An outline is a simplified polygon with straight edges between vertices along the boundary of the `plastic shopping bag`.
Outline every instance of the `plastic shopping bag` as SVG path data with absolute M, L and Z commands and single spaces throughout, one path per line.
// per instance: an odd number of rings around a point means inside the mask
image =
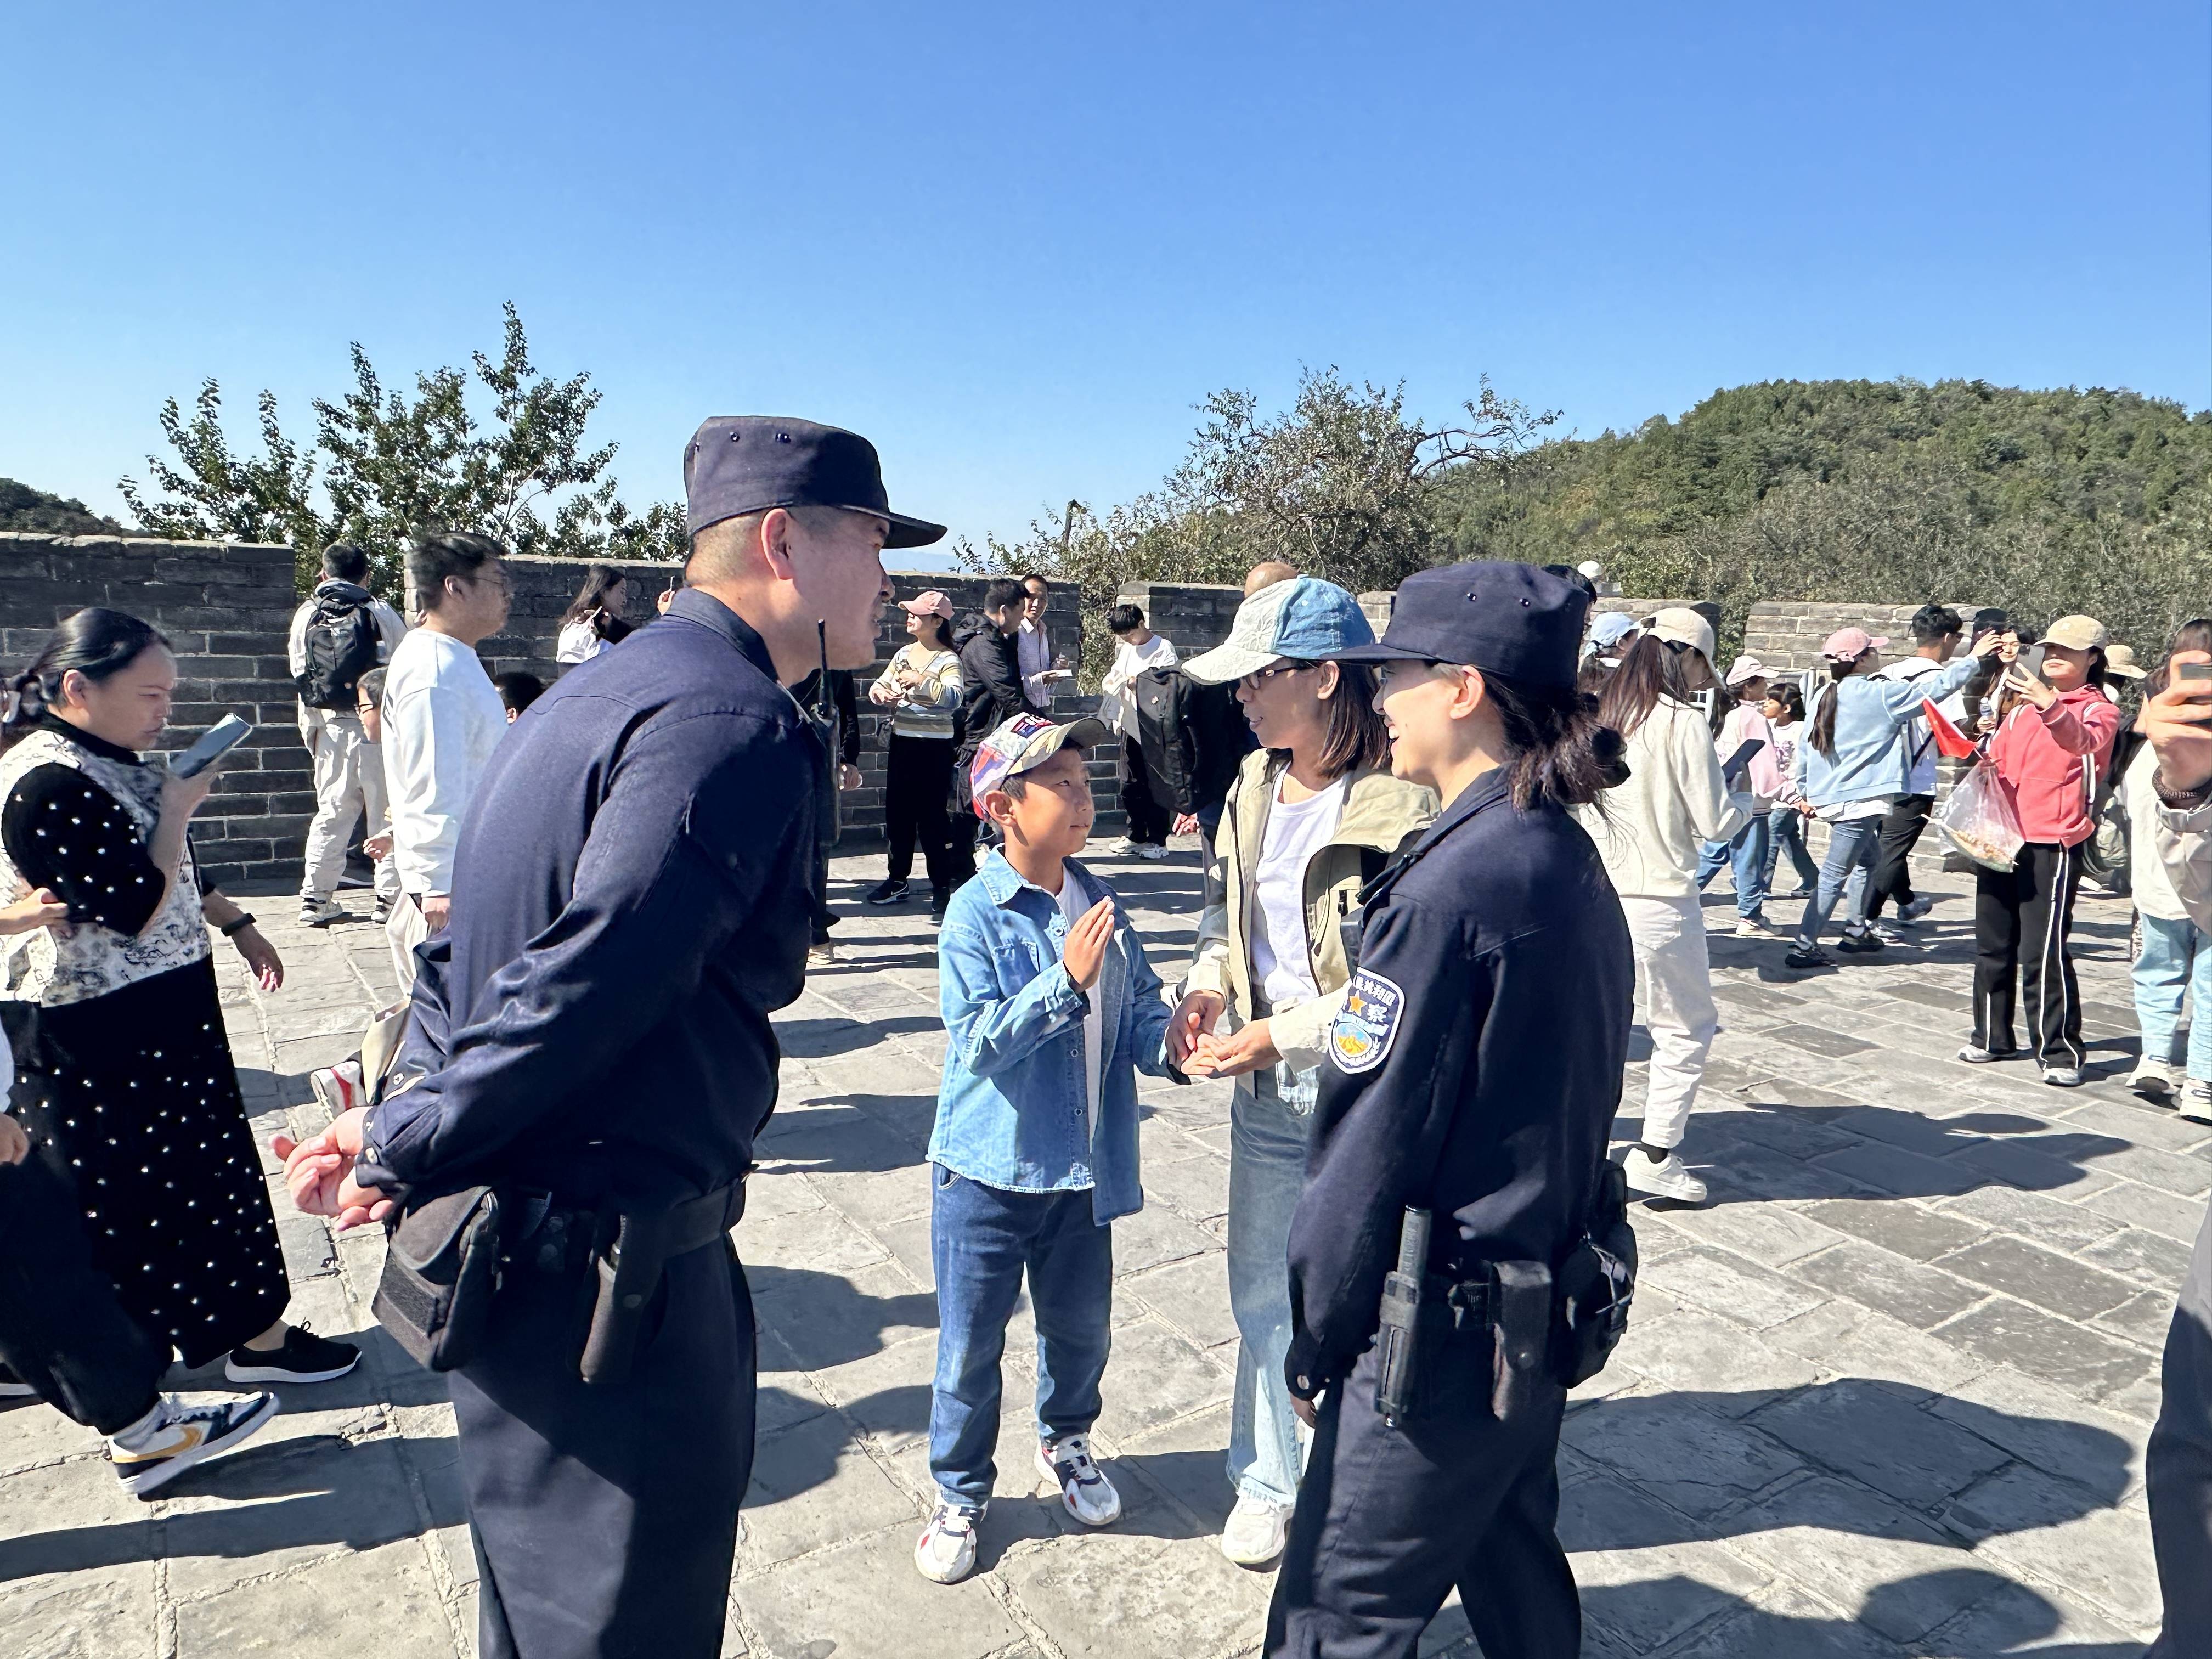
M 1994 870 L 2011 869 L 2025 841 L 2009 786 L 1998 776 L 1993 765 L 1985 760 L 1976 763 L 1958 782 L 1935 821 L 1942 837 L 1953 848 L 1975 863 Z

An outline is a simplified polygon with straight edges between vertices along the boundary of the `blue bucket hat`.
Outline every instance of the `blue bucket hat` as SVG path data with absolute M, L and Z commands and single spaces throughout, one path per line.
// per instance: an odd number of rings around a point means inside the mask
M 1374 631 L 1352 594 L 1345 588 L 1316 577 L 1304 576 L 1273 584 L 1244 600 L 1237 611 L 1227 641 L 1181 665 L 1193 681 L 1206 684 L 1228 684 L 1287 659 L 1315 663 L 1374 642 Z

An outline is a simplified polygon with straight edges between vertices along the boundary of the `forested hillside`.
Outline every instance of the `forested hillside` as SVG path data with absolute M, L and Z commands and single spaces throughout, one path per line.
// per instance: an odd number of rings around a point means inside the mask
M 73 535 L 122 533 L 122 526 L 91 511 L 82 501 L 47 494 L 6 477 L 0 477 L 0 531 Z
M 1446 470 L 1431 485 L 1439 521 L 1461 556 L 1603 562 L 1628 592 L 1717 599 L 1735 624 L 1755 600 L 1789 598 L 1906 601 L 1939 595 L 2003 602 L 2039 619 L 2076 608 L 2097 613 L 2142 650 L 2157 646 L 2173 621 L 2212 611 L 2212 414 L 2126 392 L 2008 390 L 1978 382 L 1773 381 L 1717 392 L 1675 422 L 1656 416 L 1632 434 L 1547 442 L 1505 467 Z

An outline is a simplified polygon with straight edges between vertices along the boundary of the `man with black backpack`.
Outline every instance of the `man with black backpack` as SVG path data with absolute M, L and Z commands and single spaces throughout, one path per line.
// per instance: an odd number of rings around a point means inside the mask
M 301 917 L 303 925 L 322 928 L 347 915 L 334 896 L 356 818 L 365 812 L 368 834 L 382 834 L 386 820 L 385 779 L 379 751 L 365 736 L 358 713 L 357 690 L 362 675 L 384 664 L 406 629 L 398 613 L 365 588 L 369 559 L 360 548 L 341 542 L 325 549 L 320 560 L 324 579 L 295 615 L 289 635 L 289 665 L 298 692 L 302 738 L 313 758 L 317 809 L 306 838 Z M 376 863 L 376 921 L 384 922 L 399 891 L 397 866 L 387 858 Z

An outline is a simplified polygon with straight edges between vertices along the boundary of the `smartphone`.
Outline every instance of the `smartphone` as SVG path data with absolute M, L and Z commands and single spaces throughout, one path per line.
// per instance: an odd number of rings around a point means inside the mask
M 2038 643 L 2023 647 L 2017 659 L 2019 665 L 2027 672 L 2039 678 L 2042 678 L 2046 655 L 2046 646 Z
M 1723 779 L 1731 789 L 1737 787 L 1755 753 L 1765 745 L 1765 739 L 1752 738 L 1746 740 L 1723 766 Z
M 170 762 L 171 775 L 189 779 L 210 767 L 251 733 L 254 727 L 235 714 L 225 716 Z
M 2193 689 L 2198 690 L 2212 690 L 2212 663 L 2185 663 L 2174 665 L 2174 677 L 2175 680 L 2195 683 Z

